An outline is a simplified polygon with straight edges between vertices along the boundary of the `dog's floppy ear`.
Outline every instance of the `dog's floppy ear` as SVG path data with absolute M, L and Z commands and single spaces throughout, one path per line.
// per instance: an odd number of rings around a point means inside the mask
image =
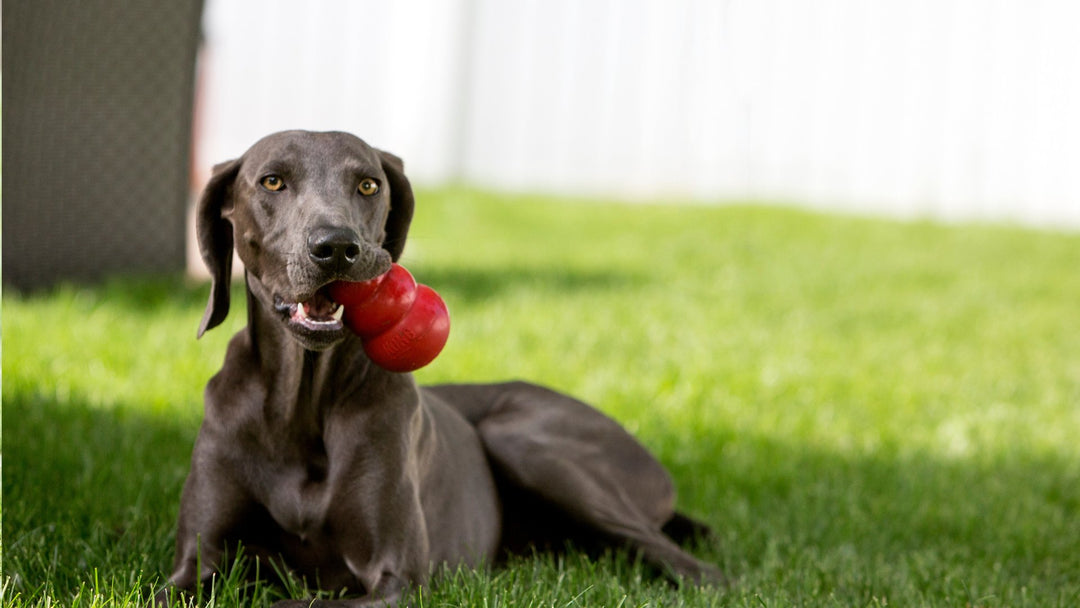
M 196 230 L 200 253 L 211 275 L 211 290 L 208 303 L 198 330 L 198 337 L 222 322 L 228 314 L 230 303 L 230 288 L 233 252 L 233 226 L 223 215 L 225 205 L 231 204 L 231 190 L 242 160 L 238 159 L 216 165 L 209 181 L 202 193 L 196 209 Z
M 379 150 L 381 164 L 389 182 L 391 197 L 391 206 L 385 229 L 386 234 L 382 246 L 390 253 L 393 260 L 397 261 L 402 253 L 413 214 L 414 206 L 414 195 L 410 184 L 404 174 L 402 160 L 393 154 Z

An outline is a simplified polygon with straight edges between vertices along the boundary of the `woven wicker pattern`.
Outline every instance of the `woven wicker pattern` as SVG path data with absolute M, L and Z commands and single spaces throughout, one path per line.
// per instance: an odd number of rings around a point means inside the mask
M 202 6 L 201 0 L 160 2 L 155 0 L 81 0 L 8 0 L 3 3 L 3 281 L 26 289 L 45 286 L 62 279 L 91 280 L 111 273 L 178 271 L 184 267 L 184 228 L 187 191 L 195 57 Z

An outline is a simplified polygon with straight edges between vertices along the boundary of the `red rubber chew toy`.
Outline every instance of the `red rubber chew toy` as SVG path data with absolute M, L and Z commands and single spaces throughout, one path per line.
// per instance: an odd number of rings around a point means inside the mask
M 394 263 L 389 271 L 373 279 L 362 282 L 337 282 L 329 286 L 330 297 L 344 308 L 343 323 L 360 336 L 365 352 L 376 365 L 393 372 L 410 372 L 427 365 L 441 352 L 449 336 L 449 314 L 445 303 L 435 291 L 426 285 L 418 285 L 407 269 Z

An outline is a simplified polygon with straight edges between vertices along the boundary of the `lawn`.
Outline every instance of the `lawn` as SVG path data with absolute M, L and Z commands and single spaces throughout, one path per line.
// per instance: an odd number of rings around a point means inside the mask
M 671 469 L 680 491 L 680 507 L 713 525 L 717 538 L 694 548 L 695 554 L 719 564 L 735 579 L 726 591 L 669 587 L 621 552 L 591 560 L 577 553 L 521 558 L 497 570 L 448 572 L 413 599 L 417 606 L 1080 606 L 1080 236 L 1014 228 L 874 220 L 762 207 L 633 206 L 453 190 L 422 192 L 405 264 L 446 298 L 454 318 L 450 343 L 437 361 L 416 374 L 420 382 L 528 378 L 583 397 L 624 423 Z M 201 415 L 201 387 L 220 364 L 227 339 L 245 321 L 238 301 L 224 326 L 194 340 L 208 287 L 173 277 L 114 279 L 96 287 L 64 287 L 30 297 L 6 290 L 3 297 L 3 605 L 135 606 L 169 571 L 179 491 Z M 214 589 L 214 606 L 246 605 L 280 598 L 281 590 L 227 580 Z

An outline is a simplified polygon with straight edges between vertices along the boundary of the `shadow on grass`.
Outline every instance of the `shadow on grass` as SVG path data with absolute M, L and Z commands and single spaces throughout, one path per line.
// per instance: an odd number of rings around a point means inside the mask
M 165 308 L 190 309 L 201 312 L 206 305 L 210 291 L 210 282 L 178 275 L 161 277 L 113 277 L 94 289 L 102 299 L 130 310 L 151 313 L 159 312 Z M 241 310 L 235 307 L 243 304 L 245 286 L 242 278 L 231 282 L 234 311 Z
M 646 275 L 604 270 L 571 269 L 555 267 L 522 267 L 509 270 L 503 267 L 488 269 L 429 266 L 417 266 L 415 274 L 419 282 L 427 284 L 458 301 L 473 303 L 489 300 L 510 292 L 521 290 L 574 293 L 619 290 L 647 283 Z
M 195 426 L 141 413 L 136 408 L 121 403 L 108 410 L 92 407 L 75 395 L 61 402 L 33 394 L 14 393 L 3 396 L 3 446 L 4 450 L 3 499 L 4 576 L 11 577 L 13 587 L 7 591 L 32 602 L 43 593 L 66 602 L 97 568 L 103 581 L 114 581 L 122 587 L 130 580 L 152 580 L 168 573 L 180 489 L 185 476 L 196 430 Z
M 66 282 L 47 288 L 29 291 L 21 291 L 4 286 L 4 298 L 30 300 L 39 299 L 51 299 L 63 294 L 72 294 L 86 306 L 107 305 L 121 308 L 128 311 L 153 314 L 170 309 L 185 309 L 200 310 L 205 306 L 209 293 L 209 282 L 194 279 L 178 274 L 174 275 L 115 275 L 93 284 L 85 284 Z M 233 282 L 234 294 L 243 295 L 243 280 Z
M 883 598 L 900 605 L 945 603 L 951 605 L 1076 605 L 1080 597 L 1080 555 L 1072 548 L 1080 545 L 1080 528 L 1074 524 L 1080 511 L 1080 471 L 1067 455 L 1022 451 L 949 458 L 894 449 L 871 454 L 781 442 L 769 437 L 698 431 L 678 444 L 694 448 L 674 447 L 668 465 L 680 489 L 681 503 L 719 531 L 717 544 L 703 548 L 703 554 L 739 578 L 742 593 L 752 595 L 781 581 L 776 601 L 804 604 L 806 592 L 835 599 L 838 605 L 876 605 Z M 698 481 L 704 473 L 711 476 L 707 483 Z

